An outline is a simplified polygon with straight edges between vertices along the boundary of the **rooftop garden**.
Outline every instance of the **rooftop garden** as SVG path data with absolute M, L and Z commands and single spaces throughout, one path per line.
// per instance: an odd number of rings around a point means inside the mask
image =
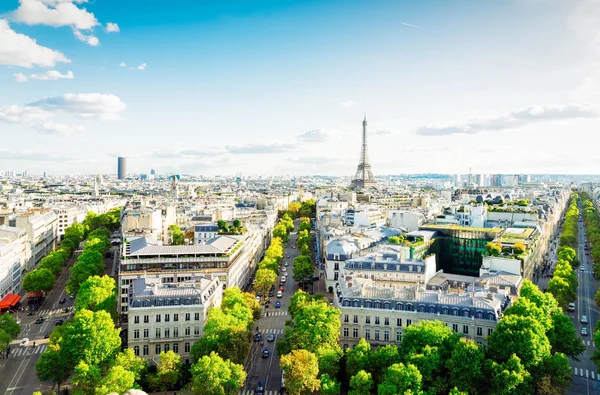
M 422 229 L 432 229 L 430 230 L 441 229 L 457 230 L 470 231 L 489 232 L 493 233 L 498 234 L 504 229 L 499 227 L 491 228 L 484 228 L 470 227 L 462 226 L 455 224 L 426 224 L 420 227 Z
M 242 222 L 238 219 L 234 219 L 231 224 L 224 220 L 220 220 L 217 222 L 218 230 L 218 234 L 229 235 L 241 235 L 245 233 L 247 229 L 244 227 Z
M 402 245 L 413 248 L 424 244 L 424 239 L 421 237 L 417 237 L 414 241 L 410 241 L 407 237 L 403 235 L 398 235 L 400 236 L 391 236 L 388 238 L 388 242 L 392 244 Z
M 515 259 L 523 259 L 526 251 L 526 247 L 524 243 L 520 241 L 516 242 L 511 246 L 504 246 L 497 241 L 487 243 L 485 253 L 481 254 L 484 256 L 490 256 L 506 258 Z

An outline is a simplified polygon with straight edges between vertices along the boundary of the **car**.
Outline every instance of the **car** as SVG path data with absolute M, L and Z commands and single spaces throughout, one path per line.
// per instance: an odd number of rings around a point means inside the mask
M 281 306 L 281 304 L 279 300 L 277 300 L 275 304 L 275 308 L 280 308 Z
M 263 295 L 262 291 L 258 291 L 260 292 L 257 292 L 257 296 L 262 297 Z
M 270 354 L 268 348 L 264 348 L 262 354 L 262 358 L 268 358 Z
M 575 303 L 569 303 L 568 307 L 568 311 L 570 312 L 574 312 L 575 310 Z
M 75 295 L 74 297 L 74 294 L 70 294 L 69 297 L 69 299 L 74 299 Z
M 274 290 L 270 290 L 268 294 L 269 297 L 273 297 L 274 295 Z
M 287 280 L 287 278 L 286 277 L 282 277 L 281 281 L 279 281 L 283 284 L 285 284 Z
M 589 255 L 589 251 L 586 251 L 585 254 L 588 255 Z
M 282 298 L 283 294 L 283 293 L 282 291 L 278 291 L 277 296 L 277 298 Z
M 290 257 L 289 253 L 286 257 L 286 258 L 290 258 Z
M 62 312 L 67 313 L 71 311 L 71 308 L 70 307 L 66 307 L 62 309 Z
M 588 328 L 585 327 L 581 328 L 581 335 L 583 336 L 587 336 L 588 334 L 587 329 Z
M 292 246 L 293 249 L 296 249 L 296 246 Z
M 285 268 L 286 267 L 290 264 L 286 261 L 284 263 Z
M 44 339 L 50 338 L 49 337 L 50 335 L 47 331 L 44 335 Z
M 24 338 L 24 340 L 23 338 L 19 345 L 20 347 L 24 347 L 28 346 L 29 343 L 29 339 L 28 338 Z
M 57 326 L 63 325 L 64 321 L 63 319 L 60 319 L 56 321 L 55 324 Z
M 262 381 L 259 381 L 258 385 L 257 386 L 255 391 L 255 395 L 260 395 L 264 394 L 264 387 Z
M 41 324 L 44 320 L 44 318 L 42 317 L 38 317 L 35 321 L 36 324 Z
M 64 304 L 66 301 L 66 299 L 64 298 L 60 298 L 58 302 L 61 304 Z
M 256 299 L 259 303 L 261 298 L 260 296 L 256 296 Z
M 282 271 L 285 275 L 287 273 L 287 269 L 284 267 Z
M 284 286 L 281 285 L 279 288 L 279 291 L 283 292 L 284 290 Z
M 581 315 L 581 320 L 580 320 L 582 324 L 588 324 L 588 321 L 587 316 L 583 315 L 582 317 Z
M 261 340 L 262 338 L 262 336 L 260 332 L 257 332 L 254 336 L 254 341 L 257 342 Z
M 267 339 L 268 342 L 273 342 L 275 339 L 275 335 L 271 333 L 272 334 L 268 334 Z

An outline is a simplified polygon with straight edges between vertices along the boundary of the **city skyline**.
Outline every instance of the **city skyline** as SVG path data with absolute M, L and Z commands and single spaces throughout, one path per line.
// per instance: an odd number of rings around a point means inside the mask
M 599 174 L 600 166 L 591 144 L 585 144 L 599 126 L 600 99 L 600 29 L 595 22 L 600 16 L 599 3 L 587 0 L 570 2 L 523 0 L 493 4 L 468 1 L 440 5 L 429 2 L 286 2 L 170 3 L 168 8 L 154 3 L 121 8 L 115 0 L 101 2 L 38 0 L 11 0 L 0 3 L 0 80 L 4 89 L 0 93 L 0 169 L 55 174 L 115 174 L 117 157 L 128 157 L 128 173 L 147 173 L 153 167 L 161 173 L 298 175 L 313 174 L 353 176 L 361 144 L 361 122 L 366 112 L 369 123 L 369 155 L 375 176 L 411 173 L 466 173 L 469 167 L 484 174 Z

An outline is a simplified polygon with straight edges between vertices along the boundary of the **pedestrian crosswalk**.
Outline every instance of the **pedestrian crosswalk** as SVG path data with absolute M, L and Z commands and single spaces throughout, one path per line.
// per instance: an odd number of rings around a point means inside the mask
M 288 312 L 284 310 L 281 310 L 277 311 L 272 311 L 263 313 L 263 317 L 265 317 L 270 316 L 268 317 L 275 316 L 283 316 L 288 315 Z
M 264 334 L 272 334 L 276 335 L 285 333 L 284 332 L 284 329 L 263 329 L 260 331 Z
M 574 376 L 584 377 L 588 378 L 592 380 L 600 380 L 600 376 L 597 372 L 575 367 L 573 369 L 574 372 Z
M 27 356 L 36 354 L 40 354 L 44 352 L 46 350 L 47 346 L 46 344 L 42 345 L 38 345 L 35 347 L 29 346 L 25 347 L 13 348 L 11 351 L 9 356 L 14 358 L 15 357 Z
M 48 309 L 38 310 L 40 311 L 36 312 L 36 315 L 41 316 L 51 315 L 55 315 L 63 313 L 62 308 L 58 308 L 56 309 Z
M 238 394 L 239 395 L 254 395 L 256 394 L 255 390 L 240 390 Z M 268 391 L 264 391 L 264 395 L 278 395 L 279 393 L 279 391 L 275 390 L 266 390 Z

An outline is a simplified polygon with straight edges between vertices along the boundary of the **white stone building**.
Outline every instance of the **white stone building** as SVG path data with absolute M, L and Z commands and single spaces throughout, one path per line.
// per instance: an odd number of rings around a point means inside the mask
M 0 300 L 9 293 L 18 293 L 21 289 L 21 284 L 24 271 L 31 257 L 31 247 L 27 233 L 24 229 L 2 225 L 0 228 Z

